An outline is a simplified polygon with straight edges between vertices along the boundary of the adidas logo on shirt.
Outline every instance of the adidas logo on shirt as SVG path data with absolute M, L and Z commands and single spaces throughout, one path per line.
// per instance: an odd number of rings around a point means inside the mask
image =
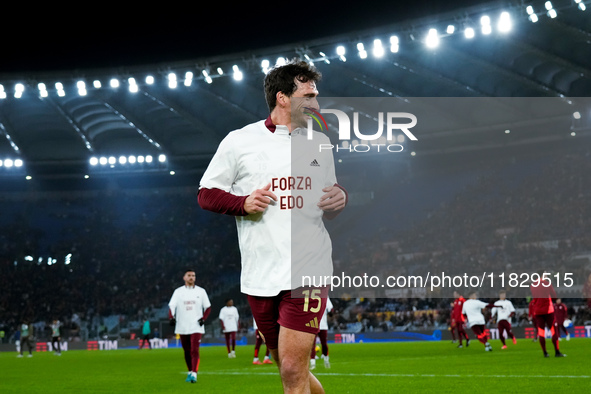
M 310 164 L 310 166 L 314 166 L 318 167 L 320 166 L 316 159 L 314 159 Z

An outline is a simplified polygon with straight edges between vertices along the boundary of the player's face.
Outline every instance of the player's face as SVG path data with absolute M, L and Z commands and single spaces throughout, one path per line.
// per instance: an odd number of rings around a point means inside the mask
M 292 127 L 296 128 L 299 127 L 307 127 L 307 120 L 311 117 L 307 114 L 311 113 L 310 108 L 317 112 L 319 109 L 319 105 L 317 100 L 318 92 L 314 81 L 302 82 L 296 79 L 295 81 L 297 88 L 290 98 L 291 102 L 291 119 Z
M 187 286 L 193 286 L 195 282 L 195 272 L 189 271 L 190 272 L 186 272 L 183 278 Z

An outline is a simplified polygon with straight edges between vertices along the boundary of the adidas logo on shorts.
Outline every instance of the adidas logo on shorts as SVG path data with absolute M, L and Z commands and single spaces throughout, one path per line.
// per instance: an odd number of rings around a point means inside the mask
M 310 166 L 314 166 L 318 167 L 320 166 L 316 159 L 314 159 L 310 164 Z
M 319 328 L 318 320 L 316 316 L 315 318 L 308 323 L 305 324 L 306 327 Z

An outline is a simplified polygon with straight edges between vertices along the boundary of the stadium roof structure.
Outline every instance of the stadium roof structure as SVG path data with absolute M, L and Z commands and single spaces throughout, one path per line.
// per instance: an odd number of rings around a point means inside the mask
M 567 0 L 550 2 L 488 3 L 436 15 L 329 36 L 246 51 L 167 62 L 156 62 L 137 65 L 61 70 L 0 73 L 0 160 L 23 160 L 24 174 L 47 178 L 80 177 L 92 171 L 90 161 L 113 157 L 118 161 L 104 166 L 132 169 L 129 161 L 142 161 L 144 170 L 196 173 L 203 170 L 223 137 L 230 131 L 267 116 L 268 112 L 262 91 L 263 68 L 271 66 L 279 59 L 298 57 L 314 62 L 324 76 L 319 89 L 323 97 L 454 98 L 551 97 L 564 101 L 558 117 L 552 108 L 540 108 L 538 114 L 551 113 L 557 127 L 539 127 L 541 119 L 524 126 L 521 133 L 511 133 L 511 143 L 569 139 L 576 121 L 578 136 L 588 133 L 584 117 L 591 116 L 591 109 L 579 106 L 578 98 L 591 96 L 591 18 L 590 1 Z M 488 141 L 491 133 L 504 133 L 506 125 L 470 130 L 439 129 L 435 123 L 428 133 L 421 135 L 421 151 L 430 153 L 449 152 L 447 142 L 455 136 L 463 136 L 465 149 L 474 149 L 475 141 Z M 450 106 L 448 115 L 461 116 L 476 109 L 467 105 L 460 108 Z M 154 168 L 145 163 L 148 156 L 153 156 Z M 165 158 L 165 165 L 158 167 L 158 157 Z M 0 177 L 11 173 L 4 168 Z

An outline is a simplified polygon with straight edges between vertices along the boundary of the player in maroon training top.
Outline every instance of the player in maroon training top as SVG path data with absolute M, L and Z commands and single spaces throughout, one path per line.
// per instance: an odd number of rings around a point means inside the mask
M 552 299 L 558 298 L 556 293 L 549 279 L 541 279 L 532 283 L 530 287 L 533 299 L 533 303 L 532 310 L 538 331 L 538 339 L 544 354 L 544 357 L 548 357 L 545 340 L 545 329 L 547 326 L 552 334 L 552 343 L 554 347 L 556 357 L 566 357 L 559 349 L 558 338 L 558 330 L 556 326 L 554 310 Z M 543 278 L 543 273 L 539 276 Z
M 465 319 L 462 313 L 463 306 L 465 299 L 458 291 L 454 291 L 454 295 L 455 299 L 453 305 L 451 320 L 451 324 L 452 332 L 454 331 L 458 334 L 459 343 L 458 348 L 463 348 L 462 340 L 466 338 L 466 346 L 469 346 L 470 341 L 468 336 L 464 328 L 465 323 Z
M 568 318 L 568 307 L 564 304 L 560 298 L 557 298 L 555 304 L 554 304 L 556 324 L 559 338 L 563 330 L 566 335 L 566 340 L 570 340 L 570 335 L 568 331 L 564 325 L 565 320 Z

